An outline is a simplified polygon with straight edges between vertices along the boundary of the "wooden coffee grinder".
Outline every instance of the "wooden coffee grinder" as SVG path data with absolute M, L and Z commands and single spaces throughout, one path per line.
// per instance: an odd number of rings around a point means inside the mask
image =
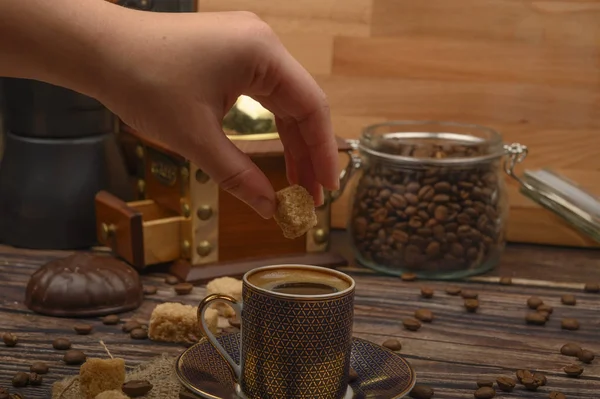
M 137 163 L 137 175 L 134 184 L 140 199 L 128 203 L 103 190 L 96 197 L 97 230 L 100 243 L 112 248 L 113 252 L 139 270 L 155 264 L 170 263 L 170 272 L 184 281 L 198 282 L 221 276 L 239 276 L 259 265 L 282 263 L 304 263 L 326 266 L 338 266 L 346 264 L 345 259 L 329 250 L 329 238 L 331 205 L 339 193 L 325 192 L 325 204 L 317 209 L 318 224 L 304 236 L 292 240 L 285 238 L 274 220 L 264 220 L 252 209 L 222 189 L 194 164 L 168 150 L 145 141 L 140 133 L 122 125 L 121 138 L 131 163 Z M 276 191 L 288 186 L 282 144 L 276 131 L 273 115 L 249 98 L 242 96 L 224 120 L 224 128 L 233 142 L 252 159 L 271 181 Z M 338 150 L 350 152 L 350 148 L 344 140 L 338 140 Z

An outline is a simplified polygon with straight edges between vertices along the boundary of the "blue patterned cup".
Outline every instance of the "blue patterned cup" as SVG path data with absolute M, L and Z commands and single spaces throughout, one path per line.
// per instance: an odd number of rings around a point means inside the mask
M 198 318 L 202 331 L 233 369 L 238 383 L 238 393 L 242 398 L 253 399 L 340 399 L 353 396 L 348 384 L 354 308 L 355 281 L 346 274 L 326 268 L 304 265 L 278 265 L 258 268 L 248 272 L 243 278 L 243 291 L 241 303 L 226 295 L 215 294 L 207 297 L 198 305 Z M 237 364 L 217 341 L 206 325 L 203 313 L 215 302 L 226 303 L 234 308 L 241 321 L 241 363 Z

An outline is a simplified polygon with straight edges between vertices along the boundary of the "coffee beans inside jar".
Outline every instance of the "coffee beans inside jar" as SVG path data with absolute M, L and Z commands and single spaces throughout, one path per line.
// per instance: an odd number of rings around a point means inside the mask
M 489 144 L 438 141 L 415 144 L 385 138 L 372 145 L 374 150 L 389 155 L 423 159 L 423 163 L 410 164 L 399 161 L 383 160 L 365 153 L 367 159 L 363 161 L 363 174 L 358 182 L 351 215 L 350 232 L 357 256 L 361 263 L 394 274 L 401 274 L 408 271 L 434 277 L 452 277 L 471 274 L 488 269 L 495 264 L 504 245 L 504 220 L 506 201 L 498 158 L 488 159 L 482 162 L 469 162 L 469 158 L 489 155 Z M 457 165 L 452 163 L 432 163 L 427 160 L 444 161 L 466 161 Z

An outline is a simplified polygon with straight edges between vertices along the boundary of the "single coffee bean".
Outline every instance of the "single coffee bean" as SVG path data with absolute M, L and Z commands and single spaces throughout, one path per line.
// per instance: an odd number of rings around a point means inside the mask
M 407 273 L 402 273 L 400 277 L 402 281 L 414 281 L 418 278 L 417 277 L 415 273 L 405 272 Z
M 516 373 L 517 380 L 521 383 L 522 383 L 523 379 L 528 378 L 529 378 L 533 379 L 533 375 L 530 371 L 526 370 L 518 370 Z
M 561 393 L 556 391 L 551 391 L 549 395 L 549 399 L 566 399 L 566 397 L 565 395 Z
M 571 365 L 566 366 L 562 369 L 567 375 L 573 377 L 577 377 L 581 375 L 583 373 L 584 369 L 580 366 L 575 364 L 571 364 Z
M 599 293 L 600 291 L 600 284 L 596 283 L 586 283 L 584 287 L 584 291 L 590 293 Z
M 165 283 L 171 285 L 175 285 L 179 283 L 179 279 L 177 277 L 170 275 L 165 278 Z
M 434 391 L 431 387 L 424 385 L 416 384 L 413 388 L 409 394 L 410 397 L 414 399 L 431 399 L 434 395 Z
M 538 385 L 539 386 L 545 386 L 547 383 L 547 379 L 545 375 L 541 373 L 537 372 L 533 374 L 533 378 L 534 380 Z
M 448 295 L 455 296 L 459 295 L 461 292 L 461 288 L 459 287 L 453 286 L 449 286 L 451 287 L 447 287 L 446 290 L 445 290 Z
M 120 321 L 120 317 L 117 315 L 108 315 L 104 317 L 103 316 L 102 322 L 103 324 L 108 325 L 115 325 L 119 323 Z
M 561 302 L 565 305 L 573 306 L 576 305 L 576 299 L 574 295 L 568 294 L 566 294 L 561 297 Z
M 546 321 L 548 321 L 550 317 L 550 314 L 548 312 L 542 311 L 537 311 L 537 313 L 541 315 Z
M 34 386 L 38 386 L 42 385 L 43 379 L 44 378 L 40 375 L 34 372 L 31 372 L 29 376 L 29 381 L 30 385 Z
M 4 344 L 8 347 L 14 347 L 17 345 L 18 341 L 18 340 L 17 336 L 11 333 L 4 333 L 3 336 L 3 340 Z
M 402 321 L 405 328 L 406 329 L 410 331 L 416 331 L 420 329 L 421 327 L 421 323 L 417 320 L 413 318 L 406 318 Z
M 414 317 L 419 320 L 423 322 L 430 322 L 433 320 L 434 316 L 432 312 L 428 309 L 417 309 L 419 310 L 415 311 Z
M 583 349 L 584 350 L 579 351 L 577 355 L 578 359 L 583 362 L 588 364 L 592 362 L 594 360 L 595 356 L 595 355 L 592 351 Z
M 123 393 L 130 397 L 137 397 L 142 396 L 146 394 L 152 390 L 153 386 L 149 381 L 145 380 L 132 380 L 123 384 L 121 389 Z
M 421 290 L 421 296 L 424 298 L 432 298 L 434 295 L 434 291 L 432 288 L 428 287 L 422 287 Z
M 77 334 L 82 335 L 87 335 L 91 333 L 93 329 L 94 328 L 90 325 L 86 324 L 77 324 L 79 325 L 75 325 L 73 328 Z
M 471 291 L 465 290 L 461 292 L 461 296 L 465 299 L 477 299 L 478 297 L 478 293 L 473 291 Z
M 494 385 L 494 381 L 492 380 L 478 380 L 476 383 L 479 388 L 484 387 L 493 387 Z
M 49 366 L 46 363 L 42 362 L 34 362 L 30 367 L 30 371 L 32 372 L 40 375 L 47 374 L 49 370 Z
M 536 325 L 545 325 L 547 321 L 547 319 L 546 314 L 545 314 L 541 312 L 529 312 L 526 316 L 526 320 L 527 324 Z
M 137 329 L 133 329 L 130 333 L 131 338 L 133 339 L 137 339 L 141 340 L 146 339 L 148 338 L 148 334 L 146 329 L 140 328 L 135 328 Z
M 156 286 L 146 285 L 144 285 L 143 288 L 143 294 L 146 295 L 151 296 L 149 295 L 154 295 L 156 294 L 158 290 Z
M 566 318 L 561 321 L 561 327 L 562 329 L 574 331 L 579 329 L 579 322 L 575 319 L 570 318 Z
M 393 351 L 400 351 L 402 348 L 402 346 L 399 340 L 395 339 L 387 339 L 387 340 L 383 342 L 382 346 L 383 346 Z
M 553 312 L 553 308 L 551 306 L 544 304 L 542 304 L 536 308 L 537 311 L 542 312 L 546 312 L 550 314 L 554 313 Z
M 477 399 L 491 399 L 495 397 L 496 393 L 494 389 L 490 387 L 483 387 L 479 388 L 475 391 L 474 396 Z
M 577 357 L 579 352 L 583 349 L 577 344 L 573 343 L 568 343 L 564 345 L 563 345 L 560 350 L 561 354 L 565 355 L 566 356 Z
M 500 284 L 503 285 L 511 285 L 512 283 L 512 278 L 510 277 L 501 277 L 499 281 Z
M 122 327 L 122 331 L 128 333 L 130 333 L 132 330 L 142 328 L 142 326 L 138 321 L 134 320 L 128 320 Z
M 29 383 L 29 374 L 28 374 L 24 372 L 17 372 L 14 376 L 12 380 L 12 385 L 15 387 L 24 387 L 28 385 Z
M 530 391 L 534 391 L 538 389 L 539 386 L 537 382 L 534 378 L 530 377 L 525 377 L 521 382 L 524 387 L 528 390 Z
M 543 304 L 543 301 L 538 297 L 532 296 L 527 300 L 527 304 L 529 308 L 536 310 L 537 310 L 538 307 Z
M 63 358 L 63 361 L 68 365 L 79 365 L 83 364 L 86 360 L 86 356 L 85 353 L 79 350 L 68 350 L 65 354 Z
M 476 312 L 479 307 L 479 303 L 477 299 L 465 299 L 464 304 L 465 307 L 467 311 L 472 313 Z
M 354 368 L 350 368 L 348 376 L 349 382 L 351 383 L 357 380 L 358 380 L 359 376 L 355 369 Z
M 497 384 L 499 389 L 505 392 L 512 392 L 516 385 L 516 381 L 512 378 L 508 377 L 499 377 L 496 381 Z
M 71 348 L 71 343 L 68 339 L 62 338 L 58 338 L 53 341 L 52 345 L 54 349 L 61 350 L 67 350 Z
M 187 295 L 191 293 L 193 289 L 194 286 L 190 283 L 180 283 L 174 286 L 174 288 L 175 292 L 179 295 Z

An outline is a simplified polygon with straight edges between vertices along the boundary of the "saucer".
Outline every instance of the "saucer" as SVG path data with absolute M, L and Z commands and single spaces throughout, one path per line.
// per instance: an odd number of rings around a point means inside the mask
M 353 392 L 352 399 L 399 399 L 405 397 L 413 387 L 416 381 L 415 372 L 406 360 L 398 354 L 371 342 L 358 338 L 353 338 L 351 357 L 351 367 L 358 373 L 358 379 L 351 383 L 350 387 Z M 185 387 L 198 396 L 207 399 L 240 399 L 236 392 L 238 388 L 229 365 L 204 337 L 199 342 L 182 353 L 176 363 L 177 376 Z M 217 340 L 234 360 L 239 363 L 240 357 L 239 348 L 241 337 L 239 332 L 218 336 Z

